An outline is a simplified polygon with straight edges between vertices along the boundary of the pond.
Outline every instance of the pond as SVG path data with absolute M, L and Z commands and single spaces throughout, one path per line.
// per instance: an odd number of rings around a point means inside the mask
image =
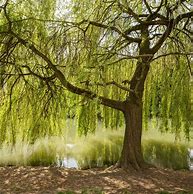
M 191 170 L 192 172 L 193 168 L 193 149 L 190 149 L 189 147 L 188 152 L 188 160 L 189 170 Z
M 57 162 L 57 167 L 73 168 L 79 169 L 77 168 L 79 168 L 77 160 L 73 159 L 75 158 L 69 157 L 67 157 L 63 159 L 58 159 Z
M 95 159 L 91 160 L 92 159 L 80 161 L 75 158 L 75 157 L 68 155 L 62 158 L 58 157 L 56 163 L 57 167 L 72 168 L 76 168 L 76 169 L 84 167 L 85 163 L 86 165 L 86 167 L 93 167 L 100 166 L 100 168 L 102 163 L 104 165 L 103 161 L 100 161 L 99 162 L 100 157 L 96 157 Z M 187 161 L 188 166 L 189 170 L 193 171 L 193 149 L 189 148 L 188 147 L 188 152 L 186 161 Z M 70 150 L 74 148 L 75 144 L 68 144 L 66 145 L 69 150 Z M 102 160 L 102 158 L 100 159 Z
M 56 160 L 57 166 L 58 167 L 70 168 L 74 168 L 78 169 L 79 168 L 77 160 L 75 158 L 68 156 L 67 156 L 63 158 L 59 158 L 61 157 L 57 156 L 57 162 Z M 68 143 L 67 145 L 66 143 L 66 148 L 70 150 L 72 150 L 75 146 L 75 144 L 72 144 Z

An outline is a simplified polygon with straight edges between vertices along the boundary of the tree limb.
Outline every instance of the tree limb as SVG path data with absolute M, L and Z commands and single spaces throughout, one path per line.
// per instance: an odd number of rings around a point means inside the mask
M 170 34 L 173 28 L 174 24 L 174 20 L 172 18 L 167 27 L 167 28 L 163 34 L 157 42 L 151 50 L 150 48 L 151 52 L 152 53 L 156 53 L 160 48 L 164 42 Z
M 98 22 L 93 21 L 89 21 L 88 20 L 89 24 L 102 28 L 106 29 L 110 29 L 116 32 L 130 42 L 134 42 L 139 43 L 141 42 L 141 39 L 137 38 L 130 37 L 126 34 L 128 33 L 122 32 L 117 27 L 113 26 L 109 26 Z
M 186 56 L 190 55 L 188 56 L 193 56 L 193 52 L 186 52 L 188 53 L 184 52 L 186 53 L 178 52 L 170 52 L 172 53 L 167 53 L 157 56 L 151 60 L 154 61 L 162 57 L 166 57 L 172 55 L 178 55 Z
M 143 22 L 139 17 L 139 15 L 134 12 L 129 6 L 126 7 L 119 2 L 118 1 L 118 6 L 121 10 L 122 11 L 125 13 L 129 14 L 129 15 L 133 16 L 133 17 L 137 22 L 142 23 Z
M 152 11 L 148 3 L 147 4 L 147 0 L 143 0 L 148 11 L 152 16 Z
M 133 90 L 129 89 L 129 88 L 122 85 L 114 81 L 112 81 L 104 83 L 98 83 L 90 84 L 89 81 L 84 81 L 80 83 L 86 83 L 87 86 L 95 86 L 93 85 L 105 87 L 108 86 L 113 85 L 125 91 L 130 92 L 135 92 Z
M 182 19 L 189 18 L 193 16 L 193 11 L 189 11 L 191 12 L 181 14 L 176 17 L 174 21 L 174 24 L 177 25 Z
M 35 54 L 41 58 L 46 62 L 50 69 L 51 69 L 54 71 L 55 75 L 60 81 L 63 86 L 68 90 L 73 93 L 76 94 L 87 97 L 91 99 L 98 98 L 101 104 L 119 110 L 123 111 L 124 109 L 124 105 L 122 101 L 115 100 L 111 99 L 101 96 L 99 96 L 91 91 L 78 87 L 73 85 L 69 82 L 67 80 L 63 73 L 56 67 L 48 57 L 37 49 L 34 45 L 23 39 L 13 32 L 11 32 L 14 37 L 16 37 L 21 44 L 32 51 Z
M 33 76 L 37 77 L 42 80 L 46 81 L 50 81 L 56 78 L 55 74 L 53 74 L 53 75 L 48 77 L 44 77 L 32 71 L 29 66 L 25 65 L 21 66 L 27 68 L 28 72 L 29 70 L 30 75 L 35 75 Z

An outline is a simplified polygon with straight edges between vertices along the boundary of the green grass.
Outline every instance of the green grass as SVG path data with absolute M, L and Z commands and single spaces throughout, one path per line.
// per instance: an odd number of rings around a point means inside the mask
M 85 168 L 89 168 L 99 166 L 108 166 L 114 164 L 119 158 L 121 152 L 122 146 L 122 142 L 123 138 L 122 137 L 123 131 L 114 132 L 103 133 L 103 139 L 100 135 L 102 134 L 96 134 L 95 136 L 91 136 L 87 138 L 83 138 L 78 142 L 77 147 L 72 154 L 79 162 L 81 167 Z M 179 169 L 188 169 L 187 156 L 188 153 L 187 148 L 191 146 L 189 142 L 189 146 L 185 141 L 174 143 L 174 139 L 175 139 L 174 135 L 170 134 L 162 134 L 159 132 L 151 131 L 147 131 L 143 137 L 143 147 L 144 157 L 147 162 L 153 164 L 157 166 L 171 168 L 176 170 Z M 152 137 L 156 137 L 153 140 Z M 151 138 L 149 137 L 151 133 Z
M 90 136 L 86 138 L 84 137 L 80 138 L 77 142 L 76 147 L 71 153 L 72 157 L 76 158 L 76 159 L 81 167 L 83 168 L 100 167 L 105 166 L 109 166 L 116 163 L 120 155 L 122 146 L 122 136 L 118 134 L 115 132 L 103 132 L 103 136 L 101 138 L 101 134 L 98 133 L 94 136 Z
M 87 168 L 108 166 L 116 163 L 119 158 L 121 151 L 122 147 L 123 135 L 123 130 L 114 131 L 101 129 L 103 130 L 98 131 L 94 134 L 90 134 L 86 137 L 82 137 L 70 138 L 70 142 L 67 137 L 57 137 L 43 138 L 38 140 L 32 145 L 25 142 L 17 142 L 14 148 L 10 145 L 4 144 L 0 150 L 0 166 L 11 165 L 25 165 L 36 166 L 41 165 L 46 166 L 54 164 L 56 160 L 57 155 L 63 158 L 67 156 L 75 158 L 78 162 L 81 168 Z M 144 156 L 145 160 L 149 162 L 158 166 L 171 168 L 176 169 L 185 169 L 188 167 L 187 160 L 187 147 L 193 147 L 193 143 L 191 141 L 188 145 L 185 141 L 174 143 L 174 135 L 170 134 L 162 134 L 157 131 L 149 130 L 151 131 L 144 132 L 143 139 L 143 148 Z M 66 146 L 66 143 L 72 143 L 76 144 L 74 148 L 70 149 Z
M 0 166 L 13 165 L 20 166 L 18 165 L 27 166 L 25 165 L 33 166 L 37 166 L 41 165 L 46 166 L 53 164 L 56 160 L 56 155 L 64 156 L 67 154 L 68 150 L 66 147 L 66 142 L 64 138 L 60 137 L 52 137 L 48 138 L 43 138 L 36 141 L 33 145 L 29 144 L 26 142 L 17 142 L 14 147 L 8 144 L 3 144 L 3 145 L 0 150 Z
M 187 146 L 183 144 L 179 144 L 168 142 L 162 141 L 148 140 L 147 142 L 147 140 L 143 142 L 143 149 L 144 157 L 147 162 L 155 165 L 158 166 L 170 168 L 177 170 L 180 169 L 186 169 L 188 168 L 187 157 L 188 153 Z

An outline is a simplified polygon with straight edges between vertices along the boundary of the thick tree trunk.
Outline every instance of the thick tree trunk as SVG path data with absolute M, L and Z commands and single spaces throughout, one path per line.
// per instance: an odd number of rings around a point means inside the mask
M 125 133 L 124 138 L 123 147 L 120 160 L 119 163 L 120 167 L 125 168 L 133 168 L 137 170 L 143 168 L 147 166 L 144 161 L 143 157 L 141 144 L 142 128 L 142 116 L 143 102 L 142 102 L 144 87 L 145 80 L 149 70 L 149 67 L 148 58 L 147 61 L 138 61 L 136 70 L 131 81 L 130 86 L 131 91 L 129 95 L 127 100 L 125 102 L 125 107 L 123 113 L 124 113 L 125 121 Z
M 124 112 L 125 122 L 125 133 L 121 157 L 119 163 L 120 167 L 125 168 L 133 168 L 137 170 L 144 167 L 144 163 L 141 146 L 142 125 L 142 105 L 137 104 L 129 102 L 128 101 L 127 107 L 127 111 Z

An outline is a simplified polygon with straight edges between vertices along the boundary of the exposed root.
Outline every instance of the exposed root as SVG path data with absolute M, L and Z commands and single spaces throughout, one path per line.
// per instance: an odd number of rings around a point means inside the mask
M 140 163 L 133 163 L 135 164 L 131 163 L 123 164 L 123 165 L 120 163 L 118 163 L 118 167 L 123 169 L 128 172 L 135 171 L 137 172 L 149 169 L 154 169 L 157 167 L 153 165 L 145 162 L 144 161 Z
M 136 171 L 141 171 L 151 169 L 157 168 L 157 167 L 151 164 L 144 162 L 140 163 L 140 166 L 139 163 L 136 167 L 136 165 L 129 164 L 125 165 L 121 165 L 120 161 L 119 160 L 116 164 L 109 167 L 105 169 L 104 168 L 104 172 L 116 170 L 116 169 L 120 169 L 120 168 L 127 172 L 135 171 L 138 172 Z
M 148 169 L 157 168 L 155 165 L 144 162 L 141 164 L 140 165 L 141 169 L 144 170 Z
M 107 171 L 111 171 L 116 169 L 121 168 L 120 163 L 118 162 L 114 165 L 112 165 L 104 170 L 106 172 Z

